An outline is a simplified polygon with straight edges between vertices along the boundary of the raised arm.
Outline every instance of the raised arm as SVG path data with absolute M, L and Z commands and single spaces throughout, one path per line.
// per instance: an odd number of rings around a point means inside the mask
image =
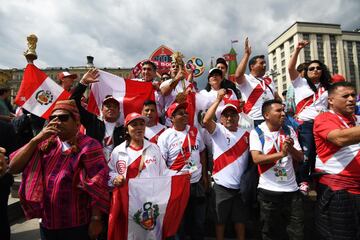
M 84 108 L 81 103 L 81 99 L 89 84 L 94 83 L 100 81 L 98 80 L 99 74 L 97 69 L 90 69 L 82 78 L 77 86 L 75 87 L 70 99 L 74 99 L 79 110 L 80 114 L 80 120 L 82 125 L 87 129 L 92 122 L 92 119 L 97 118 L 97 116 L 91 113 Z
M 226 91 L 225 89 L 221 89 L 218 91 L 218 95 L 215 101 L 214 102 L 207 111 L 203 119 L 203 123 L 208 132 L 211 134 L 215 131 L 216 125 L 215 121 L 213 119 L 215 115 L 216 110 L 221 102 L 223 98 L 226 93 Z
M 288 67 L 288 70 L 290 77 L 291 80 L 295 80 L 298 76 L 299 74 L 296 69 L 297 58 L 298 58 L 299 53 L 301 50 L 302 49 L 309 44 L 309 41 L 308 41 L 302 40 L 304 41 L 300 41 L 297 46 L 290 59 Z
M 179 81 L 184 79 L 185 77 L 184 71 L 181 65 L 180 64 L 179 69 L 175 77 L 171 81 L 170 80 L 168 85 L 167 82 L 162 83 L 160 87 L 161 94 L 164 96 L 168 96 L 171 92 L 177 85 Z
M 246 69 L 247 64 L 249 60 L 251 53 L 251 47 L 249 43 L 248 37 L 247 36 L 245 40 L 244 53 L 243 57 L 241 60 L 236 70 L 235 75 L 236 82 L 239 84 L 242 84 L 245 80 L 245 76 L 244 76 Z

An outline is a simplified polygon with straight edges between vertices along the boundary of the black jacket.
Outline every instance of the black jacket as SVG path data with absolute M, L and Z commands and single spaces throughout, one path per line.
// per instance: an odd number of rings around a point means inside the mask
M 70 98 L 75 100 L 80 114 L 80 119 L 81 123 L 86 129 L 86 135 L 87 135 L 97 140 L 103 145 L 103 140 L 105 136 L 105 124 L 103 120 L 99 119 L 96 115 L 91 113 L 81 106 L 81 99 L 86 89 L 88 87 L 80 83 L 75 87 L 75 88 Z M 120 144 L 125 140 L 125 129 L 123 125 L 119 126 L 116 126 L 113 133 L 113 138 L 114 148 Z

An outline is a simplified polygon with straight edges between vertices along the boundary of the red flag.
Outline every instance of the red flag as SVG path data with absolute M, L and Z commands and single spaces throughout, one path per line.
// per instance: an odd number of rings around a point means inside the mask
M 165 176 L 150 178 L 132 178 L 123 186 L 114 189 L 112 197 L 112 202 L 109 219 L 108 238 L 110 240 L 143 239 L 163 239 L 175 235 L 177 231 L 183 216 L 186 207 L 190 192 L 190 178 L 188 174 L 185 175 L 169 176 Z
M 61 100 L 68 99 L 70 94 L 60 86 L 54 81 L 48 77 L 45 73 L 40 70 L 33 64 L 28 64 L 25 69 L 22 81 L 17 95 L 15 101 L 17 105 L 22 107 L 33 114 L 43 118 L 47 119 L 51 112 L 57 100 Z
M 89 98 L 88 106 L 88 110 L 98 115 L 99 115 L 102 105 L 102 101 L 107 95 L 111 95 L 115 98 L 120 102 L 120 121 L 123 122 L 124 118 L 128 113 L 135 112 L 141 113 L 144 101 L 148 99 L 153 100 L 155 99 L 153 86 L 151 82 L 143 82 L 134 80 L 126 79 L 120 77 L 101 70 L 98 72 L 100 73 L 99 82 L 92 84 L 90 93 Z

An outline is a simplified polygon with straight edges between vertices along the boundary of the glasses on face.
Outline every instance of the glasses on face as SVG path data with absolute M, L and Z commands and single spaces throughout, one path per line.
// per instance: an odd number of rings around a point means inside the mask
M 319 66 L 315 66 L 317 67 L 310 67 L 309 66 L 308 71 L 312 71 L 317 70 L 319 71 L 323 69 Z
M 169 76 L 165 76 L 161 78 L 163 81 L 170 79 L 170 77 Z
M 56 118 L 60 120 L 61 122 L 65 122 L 69 120 L 70 116 L 69 114 L 63 114 L 59 115 L 51 115 L 49 118 L 50 121 L 54 120 Z

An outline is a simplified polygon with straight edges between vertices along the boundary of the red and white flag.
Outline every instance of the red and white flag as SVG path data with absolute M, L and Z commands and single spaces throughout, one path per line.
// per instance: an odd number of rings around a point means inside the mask
M 187 175 L 165 176 L 150 178 L 136 178 L 130 179 L 128 183 L 121 187 L 115 188 L 112 197 L 112 202 L 109 219 L 108 235 L 108 239 L 112 240 L 163 239 L 175 235 L 182 219 L 188 201 L 190 190 L 190 177 Z
M 60 86 L 56 82 L 50 78 L 33 64 L 28 64 L 25 69 L 22 81 L 18 92 L 15 101 L 17 105 L 22 107 L 33 114 L 43 118 L 47 119 L 51 112 L 57 100 L 64 100 L 69 98 L 70 94 Z
M 123 123 L 125 117 L 128 113 L 135 112 L 141 113 L 142 108 L 145 100 L 155 100 L 154 90 L 151 82 L 144 82 L 128 79 L 123 78 L 101 70 L 99 70 L 99 82 L 92 84 L 90 93 L 89 97 L 88 108 L 89 111 L 95 114 L 100 115 L 103 100 L 107 95 L 111 95 L 115 98 L 120 102 L 120 122 Z

